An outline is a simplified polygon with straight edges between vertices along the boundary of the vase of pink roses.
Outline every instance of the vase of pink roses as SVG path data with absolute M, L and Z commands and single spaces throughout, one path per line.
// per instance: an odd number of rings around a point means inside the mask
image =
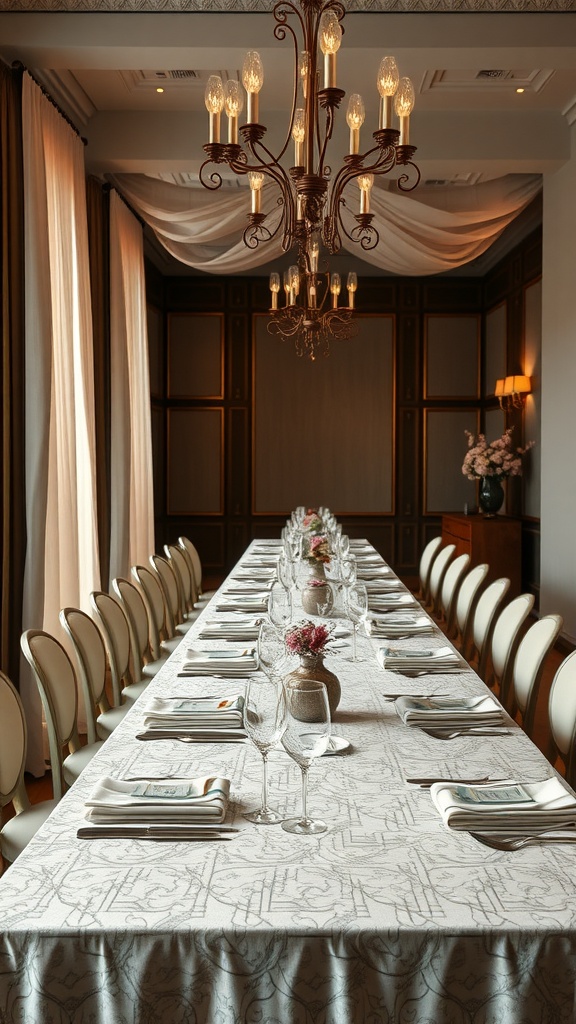
M 330 641 L 333 627 L 305 620 L 291 627 L 285 634 L 285 642 L 288 653 L 299 656 L 300 665 L 288 675 L 286 679 L 311 679 L 323 682 L 326 686 L 331 716 L 335 712 L 341 697 L 341 687 L 337 676 L 325 667 L 324 660 L 326 648 Z M 300 721 L 314 721 L 305 705 L 305 696 L 302 697 L 303 703 L 299 713 Z
M 303 555 L 310 566 L 310 574 L 303 587 L 301 597 L 302 607 L 305 612 L 312 615 L 325 614 L 331 610 L 333 603 L 333 597 L 331 588 L 325 574 L 325 566 L 330 563 L 331 555 L 327 538 L 319 534 L 314 534 L 307 539 L 307 552 Z
M 498 512 L 504 502 L 504 492 L 501 482 L 509 476 L 519 476 L 522 472 L 522 456 L 535 444 L 531 441 L 523 448 L 512 446 L 512 428 L 508 428 L 500 438 L 488 442 L 484 434 L 480 434 L 476 437 L 467 430 L 468 450 L 463 462 L 462 471 L 470 480 L 480 479 L 479 500 L 480 507 L 486 516 L 493 516 Z

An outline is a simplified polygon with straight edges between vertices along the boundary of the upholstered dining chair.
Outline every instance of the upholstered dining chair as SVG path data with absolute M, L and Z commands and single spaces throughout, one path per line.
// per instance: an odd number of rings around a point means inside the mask
M 559 756 L 564 764 L 566 781 L 573 787 L 576 783 L 576 651 L 573 651 L 560 665 L 554 677 L 549 697 L 548 714 L 550 733 L 550 744 L 547 758 L 554 764 Z
M 113 702 L 114 706 L 120 706 L 126 701 L 132 704 L 143 693 L 149 682 L 146 678 L 138 682 L 134 682 L 131 671 L 132 657 L 129 626 L 124 612 L 118 600 L 111 595 L 100 591 L 95 591 L 90 594 L 90 601 L 97 622 L 104 640 L 110 671 Z
M 456 548 L 454 544 L 448 544 L 441 549 L 434 560 L 431 568 L 429 580 L 429 602 L 428 607 L 434 615 L 438 616 L 440 608 L 440 600 L 441 590 L 448 567 L 454 556 Z
M 429 582 L 432 565 L 442 545 L 442 540 L 441 536 L 437 536 L 427 543 L 422 553 L 419 564 L 419 575 L 420 587 L 417 596 L 421 603 L 426 606 L 429 602 Z
M 449 564 L 445 574 L 440 593 L 439 610 L 439 617 L 447 634 L 452 630 L 455 616 L 456 603 L 460 586 L 470 563 L 470 556 L 465 553 L 458 556 Z
M 534 604 L 534 595 L 524 593 L 513 599 L 499 614 L 495 622 L 492 634 L 490 649 L 491 675 L 485 678 L 486 682 L 490 681 L 493 688 L 497 688 L 500 701 L 505 707 L 509 707 L 509 694 L 514 660 L 521 638 L 522 627 L 531 611 Z
M 559 634 L 563 624 L 562 616 L 554 613 L 543 617 L 531 625 L 520 642 L 517 650 L 513 668 L 511 696 L 508 709 L 511 714 L 521 713 L 523 730 L 533 739 L 535 714 L 540 685 L 547 655 L 552 648 Z
M 489 572 L 489 563 L 481 563 L 469 571 L 464 578 L 460 586 L 455 604 L 455 610 L 454 619 L 451 630 L 447 631 L 447 635 L 454 634 L 454 644 L 463 654 L 469 647 L 475 610 L 487 576 Z
M 31 806 L 24 783 L 24 774 L 27 740 L 27 731 L 24 710 L 18 692 L 5 674 L 0 671 L 0 806 L 3 810 L 11 803 L 16 815 L 3 823 L 0 832 L 0 851 L 5 864 L 12 864 L 55 807 L 58 800 L 48 800 Z
M 190 539 L 185 536 L 178 537 L 178 544 L 187 555 L 192 569 L 197 592 L 197 602 L 201 604 L 206 604 L 214 595 L 216 591 L 204 591 L 202 586 L 203 578 L 203 573 L 201 560 L 197 548 Z
M 98 741 L 83 746 L 79 738 L 77 720 L 78 699 L 76 678 L 73 666 L 68 655 L 59 641 L 44 631 L 29 629 L 22 634 L 21 645 L 23 653 L 32 669 L 41 697 L 48 734 L 54 796 L 58 801 L 67 787 L 72 785 L 97 751 L 101 748 L 104 741 Z M 64 756 L 64 747 L 69 750 L 68 756 Z
M 193 623 L 183 618 L 179 600 L 179 593 L 176 575 L 174 569 L 166 557 L 154 553 L 149 559 L 152 570 L 156 573 L 163 591 L 167 607 L 167 614 L 166 618 L 168 631 L 170 636 L 182 636 L 186 634 Z
M 98 738 L 107 739 L 125 715 L 130 705 L 126 703 L 112 708 L 106 692 L 107 672 L 107 657 L 102 635 L 94 620 L 80 609 L 65 608 L 60 611 L 60 621 L 69 638 L 76 658 L 78 669 L 77 677 L 83 694 L 86 713 L 88 742 L 93 743 Z
M 149 620 L 145 600 L 140 589 L 133 582 L 118 576 L 112 583 L 112 589 L 125 613 L 129 628 L 132 659 L 131 666 L 134 682 L 153 678 L 166 663 L 168 656 L 167 651 L 160 651 L 159 658 L 153 658 L 149 632 Z
M 510 580 L 505 577 L 501 577 L 488 585 L 478 600 L 473 620 L 470 652 L 463 652 L 465 657 L 473 664 L 476 671 L 484 680 L 486 673 L 486 669 L 494 625 L 497 613 L 510 586 Z M 476 653 L 476 659 L 472 656 Z
M 149 636 L 152 656 L 154 660 L 160 658 L 163 650 L 169 654 L 173 652 L 181 641 L 183 636 L 172 634 L 169 629 L 169 618 L 166 598 L 158 576 L 149 566 L 136 565 L 131 568 L 131 574 L 144 599 L 148 615 L 149 625 Z
M 181 596 L 183 618 L 190 622 L 194 621 L 201 612 L 193 609 L 196 599 L 196 592 L 192 572 L 186 556 L 182 548 L 174 544 L 166 544 L 164 548 L 165 554 L 175 573 Z

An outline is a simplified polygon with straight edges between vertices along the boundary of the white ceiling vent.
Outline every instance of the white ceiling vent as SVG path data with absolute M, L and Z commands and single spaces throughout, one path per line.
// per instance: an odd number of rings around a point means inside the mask
M 157 71 L 154 73 L 156 79 L 169 80 L 173 80 L 196 79 L 200 78 L 200 74 L 198 72 L 191 70 L 170 70 L 168 71 Z M 142 76 L 146 76 L 146 72 L 142 72 Z
M 477 79 L 505 80 L 511 77 L 514 77 L 514 72 L 502 70 L 480 70 L 477 74 Z

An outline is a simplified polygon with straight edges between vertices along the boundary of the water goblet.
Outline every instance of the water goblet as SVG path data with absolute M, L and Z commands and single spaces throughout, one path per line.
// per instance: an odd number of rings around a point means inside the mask
M 357 633 L 359 625 L 366 621 L 368 610 L 368 595 L 366 587 L 364 583 L 356 582 L 346 587 L 345 592 L 345 605 L 347 614 L 353 625 L 353 637 L 352 660 L 357 662 Z
M 290 623 L 292 618 L 292 600 L 290 590 L 286 588 L 282 582 L 275 582 L 270 589 L 268 600 L 268 615 L 273 625 L 283 633 Z
M 282 821 L 282 827 L 285 831 L 301 835 L 312 835 L 325 832 L 328 827 L 324 821 L 310 818 L 307 811 L 308 781 L 308 772 L 313 759 L 324 754 L 328 746 L 330 737 L 330 713 L 326 686 L 320 681 L 303 678 L 289 680 L 285 684 L 286 716 L 285 727 L 282 737 L 282 743 L 286 751 L 300 767 L 302 780 L 301 816 Z
M 261 754 L 263 763 L 262 792 L 261 807 L 246 813 L 242 816 L 255 824 L 276 824 L 284 819 L 279 812 L 268 806 L 268 793 L 267 764 L 269 753 L 281 737 L 285 725 L 286 709 L 284 691 L 281 675 L 271 670 L 270 674 L 258 675 L 250 678 L 246 686 L 244 709 L 244 728 L 250 740 Z
M 340 572 L 342 581 L 347 586 L 355 585 L 357 578 L 357 565 L 354 557 L 351 556 L 346 558 L 341 558 L 340 563 Z
M 277 675 L 281 674 L 283 663 L 288 660 L 283 631 L 268 620 L 263 620 L 260 626 L 257 643 L 258 666 L 267 674 L 273 673 Z

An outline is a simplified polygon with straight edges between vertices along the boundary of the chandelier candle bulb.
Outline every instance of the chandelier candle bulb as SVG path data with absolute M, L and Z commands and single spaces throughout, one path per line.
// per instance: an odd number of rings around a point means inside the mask
M 224 107 L 228 120 L 228 143 L 234 145 L 238 145 L 238 118 L 243 109 L 244 102 L 240 84 L 236 79 L 228 79 L 224 91 Z
M 292 135 L 295 145 L 295 166 L 299 167 L 303 166 L 303 146 L 305 135 L 305 112 L 303 108 L 296 108 L 292 131 Z M 300 213 L 297 219 L 302 219 Z M 302 197 L 298 196 L 299 201 Z
M 269 285 L 271 293 L 271 309 L 278 309 L 278 294 L 280 290 L 280 278 L 278 272 L 271 272 L 269 280 Z
M 379 69 L 377 79 L 377 86 L 381 98 L 379 126 L 380 129 L 387 129 L 392 127 L 392 113 L 393 111 L 392 100 L 398 88 L 399 80 L 399 73 L 395 59 L 391 56 L 387 56 L 382 59 Z
M 351 94 L 349 102 L 346 117 L 347 123 L 350 129 L 350 155 L 357 155 L 359 151 L 360 129 L 365 119 L 365 110 L 362 98 L 359 94 Z
M 342 29 L 336 13 L 332 10 L 328 10 L 323 13 L 320 22 L 320 30 L 319 34 L 321 51 L 324 55 L 324 88 L 336 88 L 336 55 L 341 45 Z
M 248 178 L 251 191 L 251 212 L 258 215 L 261 211 L 261 190 L 264 180 L 264 175 L 259 172 L 248 172 Z
M 258 108 L 258 95 L 263 85 L 264 77 L 263 68 L 260 56 L 257 51 L 248 51 L 244 60 L 242 72 L 242 81 L 247 93 L 247 124 L 258 124 L 259 109 Z
M 330 284 L 330 289 L 332 296 L 332 308 L 337 309 L 338 307 L 338 297 L 340 293 L 341 289 L 341 279 L 339 273 L 335 272 L 337 273 L 332 274 Z
M 348 274 L 347 282 L 348 300 L 349 308 L 354 309 L 354 299 L 355 293 L 357 289 L 357 275 L 354 271 Z
M 409 78 L 405 77 L 400 80 L 398 89 L 395 98 L 395 110 L 400 122 L 400 145 L 409 145 L 409 117 L 413 109 L 415 100 L 413 85 Z
M 211 75 L 208 80 L 205 91 L 205 105 L 209 115 L 209 143 L 220 143 L 220 119 L 221 113 L 224 107 L 224 90 L 221 76 Z
M 374 180 L 374 175 L 372 174 L 360 175 L 357 180 L 360 191 L 360 214 L 368 214 L 370 211 L 370 195 Z

